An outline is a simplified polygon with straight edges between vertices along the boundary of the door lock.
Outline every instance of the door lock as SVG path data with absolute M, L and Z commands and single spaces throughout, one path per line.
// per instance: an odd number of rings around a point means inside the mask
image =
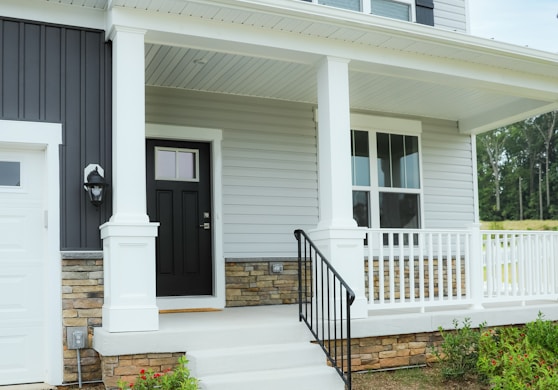
M 204 229 L 205 230 L 209 230 L 210 228 L 210 224 L 209 222 L 205 222 L 205 223 L 199 225 L 199 227 Z

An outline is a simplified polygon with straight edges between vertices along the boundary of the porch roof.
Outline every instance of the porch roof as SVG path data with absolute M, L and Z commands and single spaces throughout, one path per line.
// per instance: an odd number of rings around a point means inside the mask
M 146 30 L 146 85 L 285 100 L 317 104 L 316 64 L 324 55 L 350 59 L 351 109 L 408 116 L 430 117 L 455 121 L 462 133 L 476 133 L 489 130 L 558 108 L 558 55 L 441 29 L 294 0 L 150 0 L 65 0 L 68 5 L 96 14 L 105 13 L 103 29 L 118 25 Z M 61 7 L 52 0 L 39 0 L 45 5 Z

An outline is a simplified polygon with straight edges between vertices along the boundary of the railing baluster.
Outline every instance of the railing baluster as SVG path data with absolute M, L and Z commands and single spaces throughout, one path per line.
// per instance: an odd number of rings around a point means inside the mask
M 421 310 L 423 313 L 425 309 L 424 305 L 425 299 L 425 288 L 424 265 L 424 235 L 422 232 L 418 234 L 418 256 L 419 278 L 419 300 L 421 304 Z
M 404 239 L 403 233 L 399 232 L 397 238 L 398 236 L 399 258 L 399 302 L 405 302 L 405 296 L 406 296 L 405 292 L 406 288 L 405 283 L 405 267 L 404 263 L 405 257 L 403 241 Z
M 471 260 L 472 262 L 471 256 L 470 249 L 471 242 L 469 234 L 464 234 L 465 240 L 465 260 L 464 258 L 465 264 L 464 270 L 465 274 L 465 294 L 467 299 L 472 299 L 471 290 Z M 480 259 L 475 259 L 475 261 L 480 261 Z
M 434 301 L 435 299 L 434 272 L 434 260 L 433 251 L 434 247 L 433 240 L 433 234 L 428 232 L 428 242 L 429 242 L 428 246 L 429 248 L 428 252 L 429 286 L 429 301 Z
M 394 244 L 393 233 L 388 233 L 389 255 L 389 287 L 390 285 L 389 294 L 390 302 L 393 303 L 395 302 L 395 284 L 394 255 Z
M 379 240 L 377 241 L 379 246 L 378 266 L 379 282 L 379 303 L 384 305 L 385 301 L 385 280 L 384 257 L 384 253 L 383 234 L 379 232 Z
M 413 232 L 408 234 L 409 248 L 409 301 L 413 304 L 415 301 L 415 288 L 414 265 L 414 236 Z
M 461 301 L 463 295 L 462 290 L 462 283 L 461 260 L 461 237 L 459 233 L 456 233 L 456 241 L 455 258 L 456 286 L 456 298 Z
M 367 231 L 366 238 L 367 236 L 368 248 L 367 264 L 368 274 L 368 303 L 374 303 L 375 290 L 374 286 L 375 280 L 374 276 L 375 272 L 373 252 L 373 246 L 372 244 L 374 239 L 371 233 Z
M 440 232 L 438 235 L 438 251 L 437 255 L 438 275 L 438 297 L 441 302 L 443 300 L 444 292 L 444 288 L 443 265 L 443 249 L 442 251 L 443 244 L 442 239 L 442 235 Z
M 447 298 L 450 302 L 453 298 L 453 269 L 452 244 L 451 233 L 447 233 L 447 245 L 446 249 L 447 251 L 446 253 L 447 271 L 446 277 L 447 281 Z

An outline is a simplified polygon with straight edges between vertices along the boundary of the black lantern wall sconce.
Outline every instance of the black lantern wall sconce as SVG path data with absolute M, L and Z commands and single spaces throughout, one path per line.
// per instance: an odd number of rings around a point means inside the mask
M 84 189 L 88 194 L 90 202 L 96 207 L 100 206 L 103 203 L 106 190 L 108 185 L 104 178 L 104 170 L 100 165 L 96 164 L 89 164 L 84 170 Z

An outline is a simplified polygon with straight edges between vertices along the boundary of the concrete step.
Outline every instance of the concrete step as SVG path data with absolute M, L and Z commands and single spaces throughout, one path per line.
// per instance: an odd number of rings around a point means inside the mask
M 260 324 L 243 324 L 239 326 L 232 324 L 228 327 L 226 323 L 221 327 L 213 329 L 202 328 L 190 329 L 188 333 L 181 336 L 184 344 L 188 346 L 188 350 L 196 350 L 222 348 L 231 348 L 247 346 L 254 346 L 271 344 L 290 343 L 302 341 L 312 341 L 311 333 L 295 319 L 287 323 L 280 321 L 276 323 Z
M 276 369 L 291 368 L 315 365 L 325 365 L 326 357 L 319 345 L 306 342 L 276 344 L 230 348 L 207 349 L 188 352 L 189 366 L 194 376 L 198 377 L 210 375 L 265 370 L 271 368 Z
M 308 366 L 296 368 L 266 370 L 246 372 L 231 373 L 219 375 L 204 376 L 200 378 L 200 388 L 204 390 L 344 390 L 344 382 L 333 368 L 328 367 L 324 364 L 323 366 Z

